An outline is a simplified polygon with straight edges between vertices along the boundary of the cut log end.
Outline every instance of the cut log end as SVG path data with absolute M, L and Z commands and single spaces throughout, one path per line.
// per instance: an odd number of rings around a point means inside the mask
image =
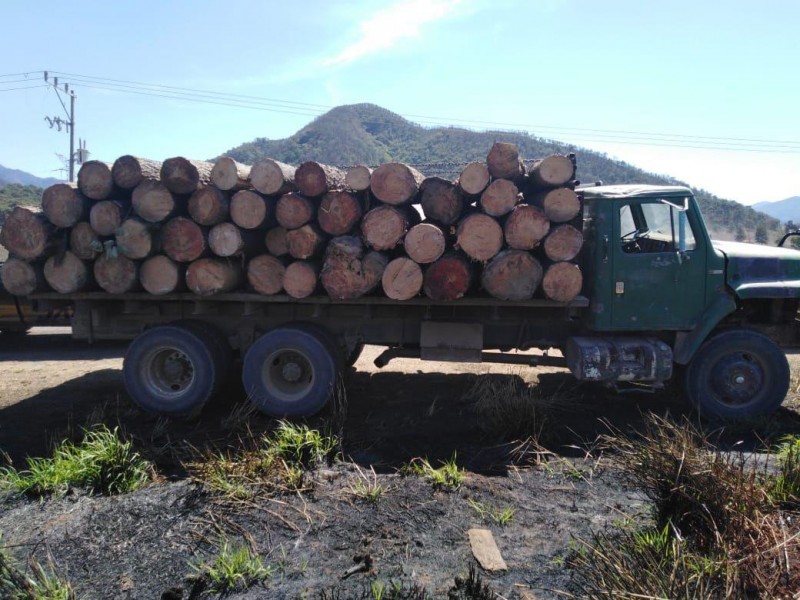
M 89 220 L 92 227 L 97 234 L 101 236 L 113 236 L 125 218 L 125 210 L 122 203 L 114 200 L 104 200 L 93 205 L 90 211 Z
M 47 254 L 53 247 L 52 239 L 53 227 L 42 214 L 31 208 L 15 206 L 7 216 L 0 232 L 0 245 L 4 246 L 10 254 L 25 260 L 34 260 Z
M 265 198 L 259 194 L 250 190 L 243 190 L 236 193 L 232 198 L 230 202 L 230 215 L 231 219 L 235 224 L 244 229 L 256 229 L 265 226 L 269 221 L 272 215 L 274 208 L 273 201 Z
M 180 156 L 170 158 L 164 161 L 160 173 L 160 180 L 170 191 L 176 194 L 183 195 L 192 193 L 202 184 L 208 183 L 213 165 L 207 162 L 190 160 Z
M 78 174 L 78 187 L 83 194 L 88 198 L 95 201 L 107 199 L 112 194 L 114 183 L 110 167 L 106 163 L 92 160 L 83 163 Z
M 426 218 L 444 225 L 450 225 L 456 223 L 461 216 L 464 208 L 464 201 L 461 191 L 450 181 L 437 177 L 425 178 L 421 186 L 421 196 L 420 201 Z
M 301 227 L 311 221 L 314 217 L 316 213 L 316 208 L 315 203 L 308 198 L 298 193 L 291 193 L 281 196 L 276 205 L 275 212 L 277 222 L 283 227 L 289 230 Z
M 497 254 L 484 268 L 481 279 L 482 287 L 492 296 L 499 299 L 513 301 L 527 300 L 533 297 L 542 279 L 543 270 L 539 262 L 528 252 L 520 250 L 508 250 Z
M 188 202 L 187 207 L 189 214 L 194 221 L 203 226 L 213 226 L 223 222 L 228 218 L 229 214 L 230 205 L 228 197 L 225 193 L 216 187 L 212 186 L 202 186 L 191 195 Z
M 60 228 L 70 228 L 88 215 L 88 200 L 81 194 L 77 188 L 70 184 L 61 183 L 48 187 L 42 194 L 42 209 L 45 215 L 51 223 Z
M 287 294 L 294 298 L 300 299 L 305 298 L 313 294 L 317 287 L 318 283 L 318 268 L 314 264 L 307 261 L 294 261 L 285 268 L 283 286 Z
M 519 201 L 519 191 L 513 182 L 505 179 L 495 179 L 486 189 L 480 197 L 480 206 L 486 214 L 496 217 L 504 216 L 512 211 Z
M 470 288 L 472 277 L 471 267 L 467 260 L 456 254 L 447 254 L 429 266 L 425 272 L 424 278 L 423 289 L 426 296 L 437 301 L 452 301 L 462 298 Z
M 515 144 L 503 142 L 495 142 L 487 156 L 487 165 L 491 176 L 495 178 L 514 179 L 524 173 L 524 168 L 520 159 L 518 147 Z
M 325 241 L 325 237 L 316 226 L 308 224 L 299 228 L 288 231 L 286 235 L 286 240 L 289 253 L 293 258 L 304 260 L 321 253 Z
M 276 195 L 288 193 L 296 189 L 295 179 L 296 167 L 268 158 L 259 159 L 251 168 L 250 173 L 250 182 L 254 189 L 259 192 L 268 195 Z
M 102 251 L 102 244 L 98 235 L 92 228 L 88 222 L 80 222 L 71 228 L 69 239 L 69 248 L 79 259 L 91 261 L 95 259 Z
M 331 298 L 341 300 L 357 298 L 369 292 L 380 284 L 382 275 L 388 261 L 385 255 L 375 251 L 365 252 L 365 248 L 360 239 L 354 236 L 341 236 L 333 239 L 327 246 L 325 259 L 320 278 L 323 286 Z
M 125 155 L 118 158 L 114 163 L 111 171 L 113 180 L 116 185 L 123 189 L 129 190 L 133 189 L 146 179 L 158 179 L 162 165 L 161 162 L 147 159 L 140 158 L 129 155 Z
M 490 183 L 490 173 L 486 164 L 482 162 L 474 162 L 467 165 L 462 171 L 459 177 L 458 185 L 463 192 L 469 196 L 476 196 L 482 193 Z
M 457 229 L 457 246 L 475 261 L 486 261 L 492 258 L 501 250 L 503 243 L 503 229 L 495 219 L 488 215 L 479 213 L 475 213 L 462 220 Z
M 204 255 L 208 251 L 207 231 L 190 219 L 183 217 L 176 217 L 165 224 L 161 231 L 162 247 L 165 254 L 175 261 L 187 263 L 195 261 Z
M 152 179 L 146 179 L 139 184 L 134 190 L 132 194 L 132 206 L 137 215 L 146 221 L 153 223 L 158 223 L 164 221 L 175 213 L 177 209 L 177 205 L 176 200 L 172 193 L 160 182 Z
M 579 253 L 583 244 L 583 236 L 581 232 L 570 225 L 560 225 L 551 231 L 544 241 L 544 249 L 548 258 L 554 262 L 567 261 L 573 260 Z
M 435 225 L 428 223 L 421 223 L 411 228 L 406 234 L 404 240 L 404 248 L 409 257 L 419 264 L 426 264 L 434 262 L 442 256 L 446 248 L 446 239 L 442 230 Z
M 398 257 L 387 264 L 382 276 L 382 288 L 387 297 L 400 301 L 407 300 L 416 296 L 420 293 L 423 283 L 423 274 L 419 265 L 414 260 L 404 257 Z
M 383 205 L 371 210 L 364 215 L 361 224 L 361 230 L 367 245 L 376 250 L 390 250 L 399 244 L 408 228 L 408 220 L 402 212 L 391 206 Z
M 333 191 L 325 194 L 317 212 L 317 220 L 321 229 L 332 236 L 347 235 L 359 222 L 363 213 L 361 204 L 357 198 L 348 192 L 340 191 Z
M 10 256 L 0 267 L 0 281 L 2 281 L 2 287 L 9 293 L 15 296 L 27 296 L 43 289 L 45 284 L 41 265 L 32 264 L 28 262 Z
M 283 291 L 286 268 L 282 260 L 270 255 L 264 254 L 255 257 L 248 262 L 247 267 L 247 279 L 250 285 L 257 293 L 265 295 L 274 295 Z
M 295 172 L 295 182 L 299 192 L 303 195 L 311 198 L 321 196 L 330 190 L 334 190 L 341 189 L 344 185 L 345 173 L 338 168 L 312 161 L 307 161 L 300 165 Z
M 542 280 L 542 289 L 544 294 L 547 298 L 555 301 L 567 303 L 575 299 L 580 293 L 583 283 L 583 278 L 579 267 L 573 263 L 565 262 L 551 264 L 547 269 Z
M 289 251 L 287 240 L 287 230 L 282 227 L 275 227 L 268 230 L 265 237 L 265 242 L 268 252 L 274 256 L 278 257 L 287 255 Z
M 208 296 L 230 292 L 238 288 L 242 280 L 242 269 L 235 261 L 219 258 L 202 258 L 193 262 L 187 267 L 186 278 L 188 288 L 194 293 L 201 296 Z
M 139 283 L 138 266 L 134 261 L 120 254 L 106 252 L 94 261 L 93 270 L 95 280 L 102 289 L 111 294 L 121 294 L 133 291 L 137 288 Z
M 143 259 L 151 255 L 157 250 L 156 245 L 156 241 L 152 230 L 152 226 L 136 218 L 129 218 L 122 222 L 116 232 L 115 239 L 118 251 L 124 256 L 131 259 Z
M 531 181 L 536 185 L 540 187 L 557 187 L 565 184 L 574 178 L 575 170 L 575 166 L 570 157 L 561 155 L 553 155 L 541 160 L 535 161 L 532 165 L 529 173 Z
M 369 189 L 370 185 L 372 170 L 366 166 L 362 165 L 358 165 L 349 168 L 345 175 L 345 184 L 347 189 L 358 192 Z
M 517 206 L 508 217 L 504 225 L 504 234 L 506 242 L 510 248 L 522 250 L 530 250 L 537 246 L 550 230 L 550 221 L 542 211 L 531 205 L 522 204 Z
M 164 255 L 157 255 L 147 259 L 141 264 L 139 276 L 142 287 L 149 293 L 155 295 L 162 295 L 180 291 L 184 286 L 185 280 L 184 275 L 185 271 L 185 267 L 176 262 Z
M 246 189 L 249 185 L 249 178 L 251 167 L 237 162 L 232 157 L 222 157 L 215 162 L 210 174 L 210 179 L 214 186 L 224 191 L 236 189 Z
M 555 223 L 564 223 L 570 221 L 578 216 L 581 210 L 581 203 L 577 194 L 571 189 L 561 187 L 536 195 L 536 202 L 542 209 L 549 219 Z
M 49 286 L 57 292 L 64 294 L 74 293 L 86 289 L 92 280 L 87 264 L 69 251 L 48 258 L 44 266 L 44 275 Z
M 383 164 L 376 168 L 371 177 L 370 188 L 375 197 L 387 204 L 394 205 L 400 205 L 409 202 L 417 193 L 425 177 L 419 171 L 405 164 L 394 162 Z

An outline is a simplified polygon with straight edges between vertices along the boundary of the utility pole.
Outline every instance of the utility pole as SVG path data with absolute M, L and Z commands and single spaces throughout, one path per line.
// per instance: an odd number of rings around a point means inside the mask
M 67 128 L 70 138 L 69 161 L 69 179 L 72 183 L 75 178 L 75 171 L 76 155 L 74 146 L 75 132 L 75 103 L 76 97 L 74 91 L 69 89 L 69 84 L 63 84 L 60 87 L 57 76 L 50 82 L 47 70 L 44 73 L 44 81 L 53 88 L 64 110 L 67 120 L 62 119 L 60 116 L 50 117 L 44 117 L 51 129 L 55 127 L 58 131 L 62 131 L 62 126 Z M 70 108 L 68 110 L 61 96 L 61 92 L 70 96 Z

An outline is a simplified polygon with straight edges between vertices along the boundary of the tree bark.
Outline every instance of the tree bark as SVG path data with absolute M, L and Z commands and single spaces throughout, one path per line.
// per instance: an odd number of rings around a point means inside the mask
M 101 236 L 113 236 L 130 211 L 129 207 L 121 201 L 117 200 L 104 200 L 96 203 L 91 207 L 89 218 L 89 222 L 96 233 Z
M 87 289 L 93 282 L 91 271 L 85 262 L 81 260 L 70 251 L 65 252 L 48 258 L 44 266 L 44 276 L 50 287 L 59 293 L 66 294 L 73 293 Z
M 15 206 L 6 217 L 4 224 L 0 232 L 0 244 L 6 248 L 10 254 L 18 258 L 29 261 L 48 255 L 58 250 L 58 243 L 54 234 L 55 228 L 38 209 L 30 207 Z
M 506 179 L 514 179 L 524 174 L 524 169 L 522 161 L 520 159 L 518 147 L 515 144 L 503 142 L 495 142 L 487 155 L 487 163 L 488 169 L 492 177 Z
M 555 223 L 564 223 L 570 221 L 579 215 L 581 210 L 581 203 L 577 194 L 571 189 L 563 187 L 534 193 L 530 197 L 530 201 L 541 208 L 549 219 Z
M 208 241 L 211 251 L 216 255 L 222 257 L 243 256 L 252 256 L 263 252 L 265 248 L 263 236 L 261 232 L 253 230 L 244 230 L 232 223 L 226 222 L 213 226 L 208 235 Z
M 187 267 L 186 278 L 188 288 L 194 293 L 201 296 L 209 296 L 233 291 L 240 287 L 242 280 L 242 268 L 236 261 L 214 257 L 197 259 Z
M 275 210 L 276 218 L 279 225 L 289 230 L 298 228 L 308 223 L 314 218 L 316 211 L 316 205 L 309 198 L 297 193 L 290 193 L 281 196 L 277 203 Z
M 271 222 L 275 208 L 274 200 L 270 198 L 265 198 L 259 194 L 250 190 L 243 190 L 236 193 L 232 198 L 230 202 L 230 217 L 233 222 L 244 229 L 257 229 L 265 227 Z
M 425 177 L 419 171 L 403 163 L 392 162 L 383 164 L 376 168 L 372 174 L 370 182 L 370 188 L 375 197 L 386 204 L 399 205 L 409 202 L 416 196 Z
M 114 188 L 114 184 L 110 166 L 100 161 L 92 160 L 82 164 L 78 174 L 78 187 L 83 194 L 88 198 L 95 201 L 103 200 L 107 198 L 111 195 Z
M 284 279 L 286 271 L 286 266 L 282 260 L 268 254 L 262 254 L 251 259 L 247 265 L 247 279 L 250 285 L 257 293 L 265 295 L 272 295 L 280 293 L 284 288 Z
M 295 172 L 295 182 L 300 193 L 301 194 L 310 198 L 320 197 L 328 191 L 341 189 L 344 187 L 345 173 L 336 167 L 326 165 L 313 161 L 307 161 L 300 165 Z
M 423 181 L 420 188 L 421 194 L 421 205 L 426 218 L 446 226 L 456 223 L 463 213 L 465 203 L 460 189 L 450 181 L 437 177 L 429 177 Z
M 484 267 L 481 280 L 483 288 L 493 297 L 503 300 L 527 300 L 532 298 L 542 279 L 543 270 L 539 261 L 526 251 L 520 250 L 507 250 L 500 253 L 495 257 Z
M 9 256 L 0 268 L 0 281 L 2 281 L 2 287 L 9 293 L 15 296 L 26 296 L 47 289 L 47 285 L 44 277 L 42 264 L 38 263 L 30 263 L 26 261 Z
M 142 158 L 135 157 L 130 155 L 125 155 L 120 157 L 115 161 L 111 170 L 113 182 L 121 189 L 130 190 L 135 189 L 144 179 L 159 180 L 162 163 L 158 161 Z
M 543 159 L 535 161 L 531 166 L 529 173 L 531 183 L 536 186 L 546 188 L 559 187 L 574 179 L 575 173 L 575 167 L 572 161 L 568 156 L 558 155 L 552 155 Z
M 98 255 L 102 253 L 103 248 L 100 238 L 88 222 L 80 222 L 71 228 L 69 239 L 69 248 L 79 259 L 90 261 L 94 260 Z
M 251 166 L 242 164 L 229 157 L 222 157 L 215 162 L 211 171 L 210 176 L 211 183 L 221 190 L 225 191 L 247 189 L 251 185 L 249 179 L 251 170 Z
M 295 261 L 287 266 L 284 275 L 283 285 L 284 289 L 289 296 L 299 299 L 305 298 L 313 294 L 318 285 L 318 277 L 319 269 L 316 264 L 308 261 Z
M 324 234 L 315 225 L 307 224 L 297 229 L 289 230 L 286 235 L 287 247 L 291 256 L 297 259 L 305 260 L 317 255 L 322 251 L 326 238 Z
M 161 243 L 163 252 L 172 259 L 178 262 L 187 263 L 198 260 L 209 252 L 208 239 L 208 231 L 188 218 L 182 217 L 176 217 L 167 222 L 161 230 Z
M 520 204 L 509 215 L 504 225 L 504 234 L 506 242 L 511 249 L 530 250 L 537 246 L 550 230 L 550 221 L 542 211 L 535 207 L 527 204 Z
M 296 190 L 295 177 L 296 167 L 268 158 L 263 158 L 255 162 L 251 168 L 250 175 L 250 182 L 254 189 L 263 194 L 270 195 L 280 195 L 291 192 Z
M 400 301 L 407 300 L 416 296 L 420 293 L 423 283 L 423 273 L 418 263 L 411 259 L 406 257 L 398 257 L 387 264 L 382 276 L 382 288 L 387 297 Z
M 350 193 L 342 191 L 333 191 L 327 193 L 322 199 L 317 214 L 317 220 L 322 230 L 333 236 L 345 235 L 351 232 L 362 218 L 363 212 L 360 201 Z
M 213 164 L 208 162 L 191 160 L 179 156 L 170 158 L 164 161 L 160 173 L 160 179 L 170 192 L 180 195 L 192 194 L 201 185 L 209 184 Z
M 187 206 L 188 212 L 192 219 L 197 223 L 204 226 L 214 226 L 227 220 L 230 213 L 230 201 L 227 194 L 216 187 L 210 185 L 201 187 L 190 196 Z
M 90 202 L 73 184 L 59 183 L 46 188 L 42 196 L 42 209 L 45 215 L 51 223 L 60 228 L 67 228 L 71 227 L 88 216 Z
M 568 262 L 558 262 L 551 265 L 546 269 L 542 282 L 542 287 L 544 295 L 549 299 L 560 302 L 569 302 L 576 298 L 580 293 L 583 284 L 583 280 L 581 270 L 576 264 Z
M 486 214 L 496 217 L 504 216 L 512 211 L 519 201 L 520 195 L 516 185 L 511 181 L 504 179 L 496 179 L 489 185 L 480 197 L 480 206 Z
M 182 291 L 185 287 L 185 266 L 178 263 L 164 255 L 156 255 L 149 258 L 142 263 L 139 272 L 140 281 L 144 289 L 149 293 L 155 295 L 162 295 Z
M 424 276 L 423 289 L 426 296 L 437 301 L 453 301 L 461 298 L 468 292 L 472 278 L 472 271 L 469 262 L 461 255 L 454 253 L 450 253 L 445 255 L 428 267 Z
M 145 179 L 133 190 L 132 197 L 133 210 L 144 220 L 153 223 L 161 223 L 178 212 L 178 204 L 174 196 L 160 181 Z
M 405 250 L 409 257 L 419 264 L 426 264 L 434 262 L 440 258 L 444 253 L 446 249 L 446 239 L 442 230 L 436 225 L 429 223 L 420 223 L 409 229 L 405 236 L 403 241 Z
M 94 261 L 93 270 L 95 280 L 102 289 L 111 294 L 121 294 L 136 290 L 139 286 L 138 265 L 132 260 L 118 253 L 115 249 L 107 247 L 106 251 Z
M 348 169 L 345 175 L 345 185 L 347 189 L 357 192 L 369 190 L 371 177 L 373 170 L 366 166 L 362 165 L 356 165 Z
M 544 251 L 548 258 L 554 262 L 568 261 L 572 260 L 577 256 L 581 249 L 583 244 L 583 236 L 581 232 L 570 225 L 560 225 L 551 231 L 544 241 Z
M 388 261 L 386 256 L 378 252 L 371 251 L 367 252 L 359 238 L 354 236 L 340 236 L 335 238 L 328 244 L 320 279 L 329 296 L 337 300 L 352 299 L 362 296 L 372 290 L 381 282 L 381 278 Z
M 470 196 L 476 196 L 481 194 L 489 184 L 490 180 L 490 173 L 486 164 L 482 162 L 472 162 L 465 166 L 460 175 L 458 181 L 458 185 L 465 195 Z
M 268 230 L 265 237 L 265 242 L 268 252 L 272 255 L 278 257 L 287 255 L 289 252 L 286 236 L 288 232 L 284 227 L 275 227 Z
M 501 250 L 503 243 L 503 230 L 499 223 L 492 217 L 481 213 L 474 213 L 463 219 L 457 227 L 457 246 L 475 261 L 486 261 L 492 258 Z
M 124 220 L 116 230 L 115 240 L 118 251 L 124 256 L 130 259 L 141 260 L 159 251 L 158 239 L 154 226 L 140 219 L 134 217 Z

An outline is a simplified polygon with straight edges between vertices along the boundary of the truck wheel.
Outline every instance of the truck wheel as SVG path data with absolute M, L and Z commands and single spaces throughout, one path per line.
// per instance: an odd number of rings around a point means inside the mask
M 221 368 L 219 355 L 210 336 L 191 326 L 173 324 L 154 327 L 140 334 L 129 346 L 123 365 L 123 378 L 129 394 L 136 403 L 147 412 L 173 416 L 193 414 L 199 412 L 218 387 L 224 375 Z
M 206 343 L 213 349 L 219 377 L 217 388 L 221 387 L 227 380 L 231 373 L 234 360 L 232 348 L 222 332 L 214 326 L 199 320 L 186 319 L 171 323 L 171 325 L 182 327 L 192 330 L 199 337 L 203 338 Z
M 290 326 L 270 331 L 260 337 L 249 349 L 244 357 L 243 380 L 245 391 L 256 407 L 265 414 L 275 417 L 296 417 L 311 416 L 323 408 L 330 398 L 335 387 L 338 370 L 337 361 L 327 341 L 307 328 Z
M 699 349 L 686 370 L 685 379 L 686 392 L 691 402 L 703 416 L 714 419 L 725 420 L 769 415 L 777 409 L 785 398 L 790 382 L 790 371 L 786 355 L 769 337 L 755 331 L 739 329 L 726 331 L 712 337 Z

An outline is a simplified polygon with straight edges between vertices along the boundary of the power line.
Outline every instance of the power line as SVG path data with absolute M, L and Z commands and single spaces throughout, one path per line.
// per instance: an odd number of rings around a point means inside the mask
M 40 85 L 27 86 L 11 88 L 4 89 L 0 89 L 0 92 L 6 92 L 19 90 L 34 89 L 44 87 L 48 87 L 47 85 L 39 84 Z
M 0 78 L 10 77 L 29 76 L 37 76 L 41 75 L 44 71 L 34 71 L 17 73 L 5 74 L 0 74 Z
M 526 125 L 467 119 L 444 119 L 421 115 L 402 115 L 408 118 L 434 125 L 451 126 L 455 123 L 464 123 L 476 125 L 489 125 L 548 131 L 548 135 L 582 136 L 582 142 L 609 143 L 665 147 L 775 153 L 800 153 L 800 141 L 694 135 L 552 126 L 544 125 Z M 303 116 L 318 116 L 333 106 L 284 100 L 255 96 L 156 84 L 59 72 L 63 79 L 69 78 L 72 84 L 97 89 L 232 107 Z

